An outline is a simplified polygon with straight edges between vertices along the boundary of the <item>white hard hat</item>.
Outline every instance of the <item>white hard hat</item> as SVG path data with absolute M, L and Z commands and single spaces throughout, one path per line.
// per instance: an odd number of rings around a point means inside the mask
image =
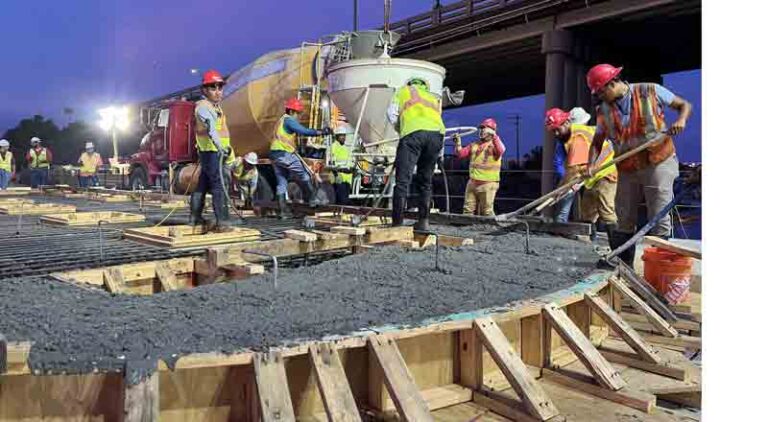
M 8 140 L 4 139 L 0 139 L 0 147 L 10 147 L 10 144 Z
M 584 109 L 580 107 L 576 107 L 571 109 L 569 113 L 569 122 L 577 124 L 587 124 L 591 118 L 591 115 L 584 110 Z
M 94 144 L 91 142 L 86 142 L 85 147 L 85 149 L 92 149 L 94 148 Z
M 354 134 L 354 132 L 351 127 L 347 124 L 340 124 L 334 131 L 334 135 L 350 135 Z
M 244 161 L 248 163 L 248 164 L 255 165 L 258 163 L 258 157 L 256 153 L 254 152 L 249 152 L 243 157 Z
M 40 143 L 41 141 L 41 139 L 37 137 L 32 137 L 30 141 L 32 143 L 30 144 Z

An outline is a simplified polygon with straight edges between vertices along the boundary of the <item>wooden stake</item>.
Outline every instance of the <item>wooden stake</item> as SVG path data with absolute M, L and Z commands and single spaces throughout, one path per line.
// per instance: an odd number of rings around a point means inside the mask
M 599 352 L 590 341 L 578 328 L 563 311 L 553 304 L 547 304 L 542 309 L 543 314 L 564 341 L 600 384 L 610 390 L 618 390 L 626 386 L 626 383 L 619 374 L 613 367 Z
M 159 376 L 157 370 L 148 377 L 135 385 L 128 385 L 126 381 L 123 409 L 124 407 L 124 422 L 148 422 L 159 421 L 159 407 L 160 403 L 159 390 Z
M 104 272 L 104 284 L 108 291 L 112 293 L 119 293 L 123 291 L 123 287 L 125 284 L 123 275 L 122 270 L 118 267 L 113 267 Z
M 176 277 L 174 273 L 171 269 L 167 262 L 162 262 L 155 265 L 155 270 L 156 276 L 160 282 L 163 291 L 170 291 L 178 289 Z
M 267 353 L 254 353 L 253 362 L 259 403 L 260 415 L 254 415 L 254 419 L 264 422 L 278 422 L 295 420 L 283 358 L 279 352 L 271 351 Z
M 309 344 L 309 357 L 317 380 L 327 417 L 330 422 L 353 422 L 362 421 L 357 408 L 353 394 L 337 351 L 333 345 L 328 343 Z
M 646 316 L 646 317 L 650 323 L 666 336 L 674 338 L 678 336 L 678 332 L 665 320 L 657 313 L 622 281 L 617 278 L 613 277 L 608 280 L 614 288 L 625 298 L 629 301 L 631 306 L 638 312 Z
M 487 318 L 474 319 L 474 327 L 482 342 L 489 351 L 492 357 L 522 401 L 529 413 L 540 420 L 545 421 L 560 414 L 546 393 L 528 371 L 526 366 L 520 358 L 512 349 L 509 341 L 495 322 Z
M 394 402 L 400 416 L 404 421 L 433 421 L 427 404 L 421 396 L 418 388 L 402 357 L 395 341 L 385 335 L 377 335 L 368 337 L 369 349 L 383 371 L 385 385 Z

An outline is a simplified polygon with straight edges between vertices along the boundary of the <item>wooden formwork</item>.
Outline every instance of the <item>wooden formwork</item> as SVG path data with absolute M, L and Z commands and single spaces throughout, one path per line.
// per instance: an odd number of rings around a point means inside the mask
M 35 203 L 31 204 L 11 204 L 0 206 L 0 214 L 13 215 L 32 215 L 51 214 L 72 213 L 76 212 L 76 206 L 63 204 L 41 203 Z
M 258 230 L 238 227 L 232 227 L 228 232 L 217 233 L 206 231 L 204 227 L 200 226 L 176 225 L 178 226 L 168 226 L 137 228 L 129 229 L 124 230 L 124 237 L 139 242 L 157 246 L 161 246 L 172 248 L 195 247 L 228 243 L 240 242 L 259 239 L 260 233 Z
M 145 217 L 141 214 L 137 214 L 113 211 L 105 211 L 101 212 L 80 212 L 64 214 L 48 214 L 40 217 L 40 222 L 48 224 L 70 226 L 86 226 L 97 225 L 101 222 L 115 224 L 141 222 L 145 221 Z
M 160 421 L 362 420 L 361 414 L 381 419 L 462 421 L 473 420 L 567 421 L 622 420 L 672 421 L 681 420 L 655 410 L 656 398 L 699 393 L 699 371 L 674 352 L 649 346 L 617 314 L 621 309 L 619 282 L 612 274 L 597 273 L 565 290 L 501 308 L 445 316 L 414 327 L 372 327 L 357 334 L 289 345 L 259 352 L 244 351 L 230 355 L 196 354 L 180 357 L 172 371 L 164 362 L 158 362 L 158 372 L 137 385 L 127 385 L 121 373 L 33 376 L 25 362 L 31 344 L 9 343 L 7 371 L 0 379 L 0 420 L 42 419 L 77 420 L 83 419 Z M 609 338 L 609 326 L 616 336 Z M 621 362 L 612 355 L 625 356 Z
M 30 187 L 10 187 L 0 191 L 0 197 L 15 196 L 29 195 L 32 191 Z
M 33 199 L 24 198 L 5 197 L 0 199 L 0 207 L 16 207 L 22 204 L 28 205 L 36 203 Z

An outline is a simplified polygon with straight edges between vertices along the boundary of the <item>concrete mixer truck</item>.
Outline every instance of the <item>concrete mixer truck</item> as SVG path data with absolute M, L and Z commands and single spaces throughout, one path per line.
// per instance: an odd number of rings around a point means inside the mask
M 268 53 L 228 76 L 222 106 L 227 118 L 232 144 L 238 156 L 253 151 L 259 155 L 259 181 L 254 201 L 273 201 L 275 181 L 268 154 L 276 123 L 282 117 L 284 100 L 293 97 L 303 102 L 305 111 L 300 120 L 304 125 L 314 128 L 347 126 L 347 131 L 354 134 L 346 143 L 354 163 L 350 199 L 362 204 L 369 200 L 390 196 L 393 183 L 388 183 L 399 135 L 386 116 L 386 110 L 396 90 L 414 76 L 428 81 L 430 90 L 454 106 L 461 101 L 461 95 L 451 94 L 442 87 L 446 69 L 429 62 L 389 57 L 388 53 L 400 37 L 396 33 L 377 31 L 363 31 L 337 35 L 324 42 L 305 43 L 299 48 Z M 147 130 L 138 152 L 131 156 L 130 184 L 133 189 L 154 185 L 168 187 L 181 194 L 193 192 L 195 183 L 194 101 L 201 95 L 197 88 L 191 88 L 145 103 L 141 115 Z M 321 200 L 335 202 L 332 184 L 336 168 L 331 146 L 332 136 L 321 138 L 302 138 L 298 152 L 309 166 L 322 177 Z M 302 190 L 292 182 L 288 189 L 289 200 L 301 200 Z

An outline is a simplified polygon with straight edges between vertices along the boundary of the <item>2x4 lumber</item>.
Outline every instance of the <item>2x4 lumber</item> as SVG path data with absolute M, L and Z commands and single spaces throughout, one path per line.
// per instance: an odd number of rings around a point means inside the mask
M 459 381 L 461 385 L 476 390 L 480 389 L 483 384 L 483 354 L 482 343 L 475 329 L 474 328 L 467 330 L 462 330 L 458 332 L 459 356 Z
M 349 422 L 362 421 L 353 395 L 336 348 L 331 343 L 309 344 L 309 357 L 315 375 L 318 381 L 318 385 L 328 420 L 332 422 Z
M 159 374 L 155 370 L 151 375 L 134 385 L 130 385 L 126 382 L 124 398 L 124 422 L 150 422 L 159 421 L 160 409 L 159 384 Z
M 387 335 L 377 335 L 368 337 L 369 349 L 382 370 L 384 377 L 384 383 L 395 404 L 400 417 L 406 421 L 429 421 L 433 420 L 426 402 L 422 397 L 412 375 L 408 369 L 395 341 Z
M 702 341 L 701 337 L 690 336 L 688 335 L 679 335 L 673 339 L 665 336 L 651 335 L 643 335 L 644 339 L 647 341 L 658 345 L 669 346 L 682 349 L 691 349 L 700 350 L 702 347 Z
M 9 365 L 8 364 L 8 352 L 7 341 L 5 337 L 0 333 L 0 375 L 4 374 L 7 370 Z
M 628 324 L 632 325 L 635 329 L 648 331 L 652 330 L 645 316 L 632 312 L 622 311 L 620 315 Z M 701 322 L 691 319 L 682 318 L 670 325 L 679 330 L 700 331 L 701 329 Z
M 677 330 L 673 327 L 631 289 L 620 279 L 613 277 L 608 280 L 615 289 L 625 298 L 629 301 L 630 305 L 638 312 L 646 316 L 646 317 L 650 323 L 666 336 L 674 338 L 678 336 Z
M 615 332 L 645 361 L 657 364 L 661 362 L 658 352 L 645 342 L 640 335 L 609 306 L 602 298 L 594 293 L 586 293 L 584 299 L 588 306 L 604 321 L 609 325 L 611 329 Z
M 175 290 L 179 288 L 177 284 L 176 276 L 167 263 L 162 262 L 155 265 L 155 270 L 156 276 L 160 282 L 163 291 L 170 291 Z
M 590 341 L 567 316 L 564 311 L 553 304 L 547 304 L 542 309 L 544 316 L 563 340 L 587 368 L 601 386 L 614 391 L 626 387 L 626 383 L 615 369 L 599 352 Z
M 292 230 L 287 230 L 283 232 L 285 237 L 303 242 L 314 242 L 318 240 L 318 236 L 313 233 L 304 231 L 291 229 Z
M 619 260 L 619 275 L 621 279 L 626 280 L 635 292 L 653 309 L 667 321 L 674 323 L 678 318 L 675 314 L 662 300 L 657 297 L 655 289 L 646 281 L 625 264 Z
M 534 417 L 528 414 L 521 404 L 512 398 L 504 394 L 484 388 L 473 392 L 473 400 L 476 404 L 504 417 L 517 422 L 541 422 L 540 419 Z M 546 422 L 564 422 L 566 419 L 562 416 L 558 415 L 551 418 Z
M 125 284 L 125 282 L 121 268 L 117 267 L 112 267 L 105 271 L 103 276 L 104 278 L 104 284 L 107 290 L 112 293 L 119 293 L 123 291 L 123 287 Z
M 638 359 L 626 353 L 619 351 L 610 350 L 605 348 L 600 348 L 601 354 L 609 361 L 614 363 L 621 364 L 648 372 L 687 382 L 691 380 L 692 377 L 690 368 L 680 367 L 670 363 L 654 363 Z
M 419 391 L 422 397 L 426 401 L 430 411 L 434 411 L 459 404 L 468 402 L 472 400 L 472 390 L 457 384 L 448 384 Z M 391 397 L 387 397 L 382 408 L 385 414 L 398 412 Z
M 366 234 L 366 229 L 362 227 L 339 226 L 331 227 L 331 232 L 338 233 L 355 236 L 362 236 Z
M 656 405 L 656 398 L 654 395 L 626 388 L 617 391 L 613 391 L 602 387 L 592 382 L 588 377 L 584 377 L 580 374 L 569 371 L 565 371 L 561 369 L 556 371 L 543 367 L 541 380 L 545 383 L 551 381 L 572 389 L 579 391 L 640 410 L 646 413 L 651 413 Z
M 263 353 L 254 353 L 253 362 L 260 414 L 254 415 L 254 419 L 264 422 L 278 422 L 295 420 L 286 373 L 284 361 L 280 353 L 275 351 Z
M 656 388 L 650 390 L 649 392 L 655 395 L 658 399 L 696 408 L 701 409 L 701 398 L 702 394 L 701 385 L 695 384 L 689 384 L 680 386 Z
M 484 345 L 493 359 L 522 400 L 528 412 L 539 420 L 545 421 L 559 414 L 559 412 L 546 393 L 537 382 L 529 373 L 526 366 L 517 354 L 513 350 L 509 341 L 495 322 L 491 318 L 475 318 L 474 327 Z
M 645 243 L 657 247 L 685 256 L 701 260 L 702 258 L 702 254 L 700 250 L 695 249 L 680 245 L 663 239 L 655 236 L 646 236 L 644 239 Z

